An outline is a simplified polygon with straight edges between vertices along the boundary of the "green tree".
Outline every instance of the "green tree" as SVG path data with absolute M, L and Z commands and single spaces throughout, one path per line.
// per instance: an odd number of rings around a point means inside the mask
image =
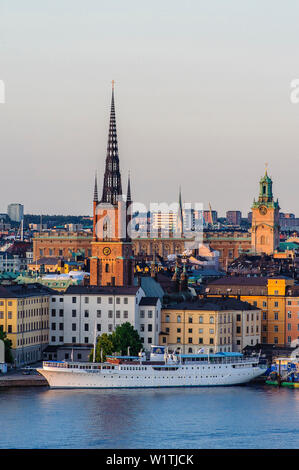
M 12 342 L 9 338 L 8 340 L 6 333 L 0 328 L 0 340 L 2 340 L 4 341 L 5 349 L 5 362 L 9 363 L 13 363 L 13 358 L 11 350 L 12 346 Z
M 128 347 L 130 347 L 130 355 L 136 356 L 140 351 L 143 347 L 141 340 L 138 333 L 130 323 L 127 322 L 115 328 L 117 329 L 112 333 L 112 340 L 114 347 L 114 351 L 119 351 L 123 355 L 127 355 Z
M 95 363 L 96 362 L 101 362 L 103 359 L 103 363 L 106 359 L 106 355 L 111 355 L 114 351 L 114 344 L 112 340 L 112 335 L 108 335 L 107 333 L 103 333 L 102 335 L 98 337 L 96 345 Z M 90 355 L 90 361 L 93 361 L 93 350 Z M 102 358 L 101 356 L 102 353 Z

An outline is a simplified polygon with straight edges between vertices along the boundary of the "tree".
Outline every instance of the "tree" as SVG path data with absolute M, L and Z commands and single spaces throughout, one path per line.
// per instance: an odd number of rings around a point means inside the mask
M 114 347 L 114 351 L 119 351 L 123 355 L 127 355 L 128 347 L 130 347 L 130 355 L 137 355 L 143 347 L 141 340 L 138 333 L 130 323 L 127 322 L 115 328 L 117 329 L 112 333 L 112 340 Z
M 108 335 L 107 333 L 103 333 L 102 335 L 98 337 L 96 345 L 95 363 L 96 362 L 106 361 L 106 357 L 107 355 L 111 355 L 114 351 L 114 344 L 112 340 L 112 335 Z M 93 350 L 90 355 L 90 361 L 93 361 Z
M 0 340 L 2 340 L 4 341 L 5 349 L 5 362 L 8 363 L 13 363 L 13 357 L 11 351 L 12 346 L 12 342 L 9 338 L 8 340 L 6 333 L 0 328 Z

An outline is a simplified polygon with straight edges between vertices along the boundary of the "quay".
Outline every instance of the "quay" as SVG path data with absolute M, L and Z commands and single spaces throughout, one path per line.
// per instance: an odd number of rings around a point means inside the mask
M 16 372 L 18 373 L 8 374 L 10 373 L 0 376 L 0 388 L 17 387 L 30 387 L 45 386 L 49 386 L 45 378 L 38 374 L 23 375 L 22 373 Z

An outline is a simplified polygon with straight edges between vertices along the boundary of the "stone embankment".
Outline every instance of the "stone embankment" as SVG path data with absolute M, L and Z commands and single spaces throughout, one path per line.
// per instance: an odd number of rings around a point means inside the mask
M 10 373 L 0 376 L 0 389 L 3 387 L 24 387 L 47 386 L 48 384 L 45 378 L 38 374 L 34 374 L 24 375 L 21 373 L 15 373 L 11 374 Z

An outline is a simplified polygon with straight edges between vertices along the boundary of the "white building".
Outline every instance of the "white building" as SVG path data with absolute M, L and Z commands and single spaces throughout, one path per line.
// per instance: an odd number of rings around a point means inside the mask
M 150 344 L 158 344 L 161 320 L 161 303 L 158 297 L 146 297 L 144 291 L 141 286 L 119 287 L 105 286 L 101 287 L 91 286 L 70 286 L 65 292 L 61 292 L 51 296 L 49 314 L 49 325 L 50 329 L 49 342 L 50 347 L 56 346 L 71 345 L 75 348 L 86 345 L 93 346 L 96 337 L 104 333 L 110 334 L 123 323 L 128 322 L 137 330 L 143 342 L 145 349 L 150 349 Z
M 159 334 L 161 330 L 161 300 L 157 297 L 142 297 L 139 303 L 139 334 L 143 343 L 145 349 L 150 351 L 151 345 L 159 345 Z
M 27 263 L 26 258 L 20 257 L 20 256 L 16 254 L 6 253 L 0 253 L 0 271 L 1 273 L 6 272 L 17 272 L 28 269 L 27 268 Z
M 248 310 L 232 310 L 233 322 L 232 339 L 233 347 L 233 351 L 237 352 L 241 352 L 247 346 L 252 346 L 257 344 L 261 342 L 261 310 L 252 306 L 248 304 Z

